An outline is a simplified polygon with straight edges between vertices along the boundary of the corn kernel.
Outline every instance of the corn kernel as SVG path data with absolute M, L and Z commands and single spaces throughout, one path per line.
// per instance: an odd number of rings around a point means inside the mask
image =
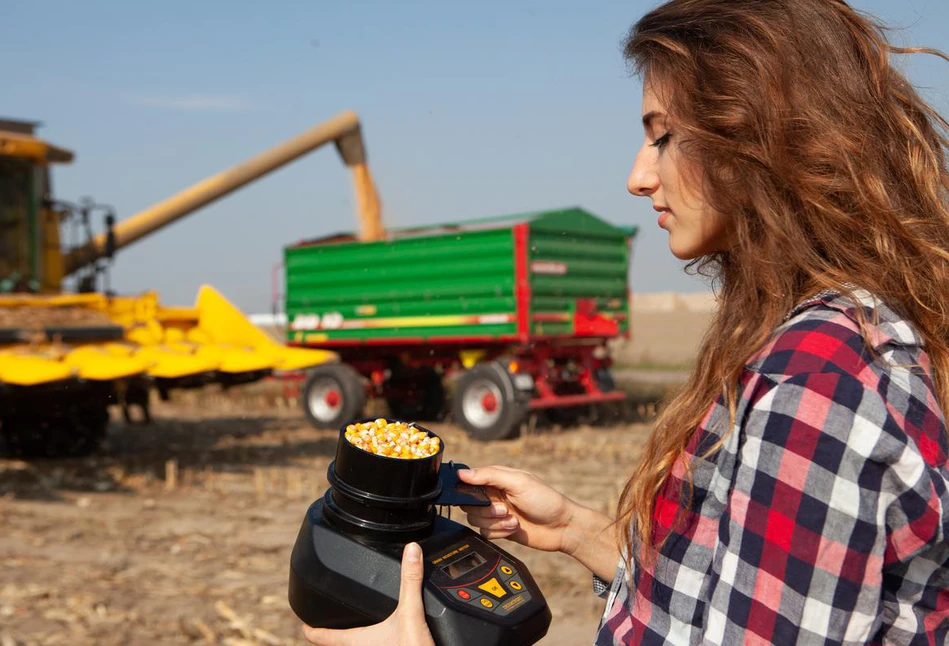
M 378 455 L 402 459 L 426 458 L 436 454 L 441 449 L 439 440 L 411 424 L 400 422 L 391 422 L 382 417 L 374 421 L 347 425 L 344 435 L 347 441 L 359 448 Z

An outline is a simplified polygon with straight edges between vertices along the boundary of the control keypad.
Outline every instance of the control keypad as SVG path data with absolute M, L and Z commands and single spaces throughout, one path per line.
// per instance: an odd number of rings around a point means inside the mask
M 457 589 L 452 593 L 456 600 L 482 611 L 504 616 L 516 611 L 520 607 L 531 600 L 532 596 L 526 587 L 518 571 L 513 564 L 502 559 L 492 573 L 478 583 L 473 583 L 469 586 Z

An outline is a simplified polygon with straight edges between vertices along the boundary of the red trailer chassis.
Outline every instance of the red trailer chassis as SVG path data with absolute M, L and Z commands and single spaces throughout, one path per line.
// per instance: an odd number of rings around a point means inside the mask
M 610 372 L 611 360 L 606 345 L 611 336 L 571 337 L 534 339 L 527 344 L 500 341 L 496 338 L 458 338 L 424 342 L 420 339 L 403 339 L 385 342 L 333 343 L 321 346 L 339 353 L 342 363 L 323 366 L 311 372 L 285 375 L 288 394 L 300 398 L 311 422 L 320 427 L 330 427 L 340 420 L 361 417 L 367 398 L 380 397 L 387 401 L 393 417 L 422 421 L 440 418 L 445 411 L 447 382 L 455 386 L 450 408 L 454 418 L 474 437 L 481 439 L 500 439 L 512 434 L 531 410 L 558 409 L 623 401 L 627 394 L 616 389 Z

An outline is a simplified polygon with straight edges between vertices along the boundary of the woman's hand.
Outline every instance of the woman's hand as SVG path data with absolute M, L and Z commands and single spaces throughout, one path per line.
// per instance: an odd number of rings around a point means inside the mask
M 489 507 L 463 507 L 469 524 L 480 529 L 481 534 L 488 539 L 505 538 L 542 551 L 568 551 L 569 547 L 565 542 L 566 533 L 577 507 L 571 500 L 530 473 L 501 466 L 492 466 L 458 471 L 459 480 L 469 484 L 484 486 L 493 504 Z
M 383 644 L 387 646 L 434 646 L 434 641 L 427 626 L 422 598 L 423 565 L 421 548 L 415 543 L 408 543 L 404 549 L 401 568 L 401 582 L 398 605 L 395 611 L 382 622 L 371 626 L 344 630 L 333 630 L 304 626 L 304 635 L 309 642 L 318 646 L 357 646 Z
M 608 516 L 574 502 L 530 473 L 500 466 L 457 471 L 460 480 L 469 484 L 485 486 L 492 503 L 490 507 L 461 507 L 467 514 L 468 523 L 479 529 L 486 539 L 506 538 L 531 548 L 546 551 L 560 551 L 574 558 L 602 579 L 610 581 L 615 573 L 620 556 L 612 521 Z

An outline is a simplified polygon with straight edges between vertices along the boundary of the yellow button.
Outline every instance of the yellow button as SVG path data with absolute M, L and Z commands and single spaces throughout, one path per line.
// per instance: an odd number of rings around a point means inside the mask
M 506 566 L 501 566 L 500 570 L 503 574 L 508 575 L 512 575 L 513 571 L 510 567 Z
M 493 603 L 492 601 L 484 597 L 481 597 L 480 601 L 482 605 L 486 607 L 487 608 L 492 608 L 494 604 Z
M 501 586 L 496 578 L 491 578 L 486 582 L 478 586 L 478 588 L 493 595 L 494 596 L 500 598 L 507 594 L 503 587 Z
M 520 583 L 516 581 L 513 580 L 508 582 L 511 588 L 518 591 L 522 589 L 522 587 Z

